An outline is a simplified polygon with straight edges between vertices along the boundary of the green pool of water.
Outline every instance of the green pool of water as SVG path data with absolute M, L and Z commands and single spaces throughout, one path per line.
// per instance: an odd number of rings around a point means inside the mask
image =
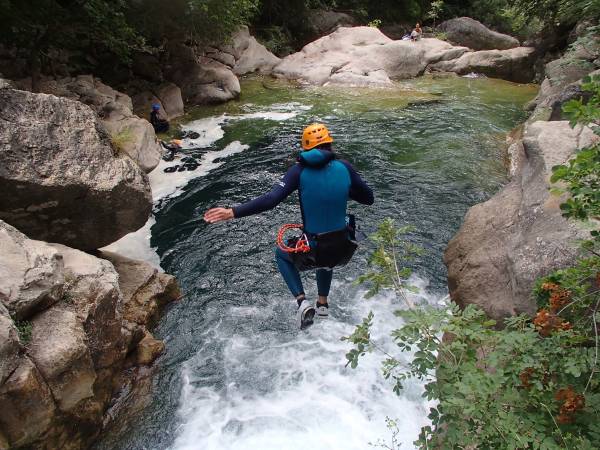
M 490 197 L 506 182 L 505 135 L 527 117 L 522 106 L 534 97 L 538 87 L 482 78 L 426 77 L 398 83 L 391 89 L 364 89 L 333 87 L 313 88 L 262 78 L 243 80 L 241 98 L 223 105 L 196 108 L 179 123 L 201 135 L 222 129 L 224 137 L 188 153 L 199 158 L 221 150 L 236 140 L 249 147 L 215 161 L 184 187 L 181 196 L 164 199 L 156 207 L 151 243 L 157 250 L 164 270 L 177 276 L 187 298 L 169 309 L 155 333 L 166 342 L 166 353 L 157 363 L 150 404 L 134 417 L 107 432 L 97 449 L 366 449 L 369 441 L 386 438 L 385 416 L 399 418 L 404 448 L 409 448 L 428 413 L 418 384 L 409 387 L 402 397 L 394 397 L 380 374 L 377 357 L 368 358 L 356 371 L 344 367 L 347 345 L 339 340 L 370 310 L 375 310 L 380 333 L 397 325 L 392 311 L 399 306 L 389 294 L 367 303 L 352 280 L 364 270 L 370 245 L 364 246 L 349 266 L 336 272 L 330 319 L 301 334 L 293 325 L 294 306 L 273 262 L 274 238 L 279 225 L 300 220 L 296 196 L 264 215 L 208 227 L 200 218 L 205 210 L 216 205 L 234 205 L 267 191 L 294 161 L 303 127 L 316 120 L 326 123 L 335 139 L 334 146 L 341 157 L 348 159 L 375 190 L 376 202 L 371 208 L 352 204 L 350 210 L 358 215 L 363 231 L 372 232 L 383 218 L 392 217 L 399 224 L 413 224 L 417 231 L 409 238 L 427 251 L 424 257 L 414 263 L 423 301 L 436 301 L 446 294 L 446 274 L 441 257 L 448 240 L 457 232 L 467 208 Z M 314 280 L 307 276 L 308 295 L 315 296 Z M 223 116 L 221 125 L 208 125 L 206 119 Z

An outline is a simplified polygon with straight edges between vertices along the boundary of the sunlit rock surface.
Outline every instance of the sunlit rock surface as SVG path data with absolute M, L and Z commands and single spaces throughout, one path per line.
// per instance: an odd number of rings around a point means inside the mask
M 0 218 L 35 239 L 59 243 L 86 250 L 102 247 L 143 226 L 151 211 L 151 194 L 147 177 L 136 163 L 127 156 L 117 154 L 93 110 L 80 102 L 56 96 L 9 89 L 0 89 L 0 160 L 0 188 L 3 193 L 0 199 Z
M 110 261 L 62 245 L 30 240 L 10 225 L 0 221 L 0 242 L 9 252 L 0 252 L 0 269 L 3 283 L 0 287 L 0 425 L 0 442 L 4 448 L 69 449 L 87 448 L 90 442 L 101 430 L 112 399 L 117 395 L 122 385 L 134 386 L 136 380 L 123 371 L 141 365 L 149 365 L 162 353 L 165 344 L 151 336 L 148 327 L 157 319 L 163 306 L 181 296 L 174 277 L 159 272 L 145 263 L 114 256 L 118 270 Z M 27 304 L 35 295 L 57 288 L 52 302 L 38 302 L 35 309 L 15 310 L 13 306 Z M 40 260 L 51 268 L 40 266 Z M 7 289 L 6 277 L 12 283 Z M 17 323 L 17 312 L 22 312 Z
M 448 268 L 448 283 L 452 300 L 462 306 L 474 304 L 485 310 L 488 315 L 497 319 L 521 313 L 534 313 L 536 306 L 531 297 L 531 291 L 537 278 L 574 262 L 578 255 L 577 240 L 589 234 L 578 228 L 576 224 L 563 218 L 559 206 L 563 199 L 551 194 L 549 181 L 552 166 L 565 163 L 577 149 L 585 147 L 598 140 L 591 129 L 579 127 L 572 129 L 566 121 L 554 122 L 536 122 L 526 126 L 523 136 L 523 150 L 521 167 L 508 185 L 488 201 L 476 205 L 469 210 L 459 232 L 449 243 L 443 258 Z
M 515 81 L 530 81 L 533 77 L 532 63 L 533 49 L 521 47 L 510 50 L 496 50 L 473 52 L 465 47 L 458 47 L 437 39 L 425 38 L 415 42 L 403 40 L 393 41 L 376 28 L 370 27 L 356 27 L 352 28 L 340 28 L 333 33 L 307 45 L 299 52 L 286 57 L 273 70 L 273 75 L 316 85 L 337 84 L 359 86 L 390 86 L 393 78 L 404 79 L 419 76 L 429 70 L 455 72 L 460 74 L 474 72 L 480 72 L 492 77 L 503 78 Z

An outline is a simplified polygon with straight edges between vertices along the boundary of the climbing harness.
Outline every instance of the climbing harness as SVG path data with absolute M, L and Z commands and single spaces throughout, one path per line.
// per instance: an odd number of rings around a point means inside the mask
M 284 238 L 286 232 L 290 230 L 297 229 L 303 230 L 303 225 L 299 224 L 285 224 L 279 229 L 277 237 L 277 244 L 279 248 L 283 251 L 287 253 L 307 253 L 311 250 L 307 235 L 304 233 L 299 237 L 288 239 L 287 242 Z
M 277 236 L 277 246 L 284 252 L 288 253 L 295 267 L 300 271 L 312 270 L 319 268 L 331 269 L 335 267 L 346 265 L 351 259 L 358 246 L 356 238 L 356 222 L 354 215 L 348 215 L 346 227 L 342 229 L 318 234 L 305 233 L 302 224 L 286 224 L 281 227 Z M 303 231 L 301 236 L 285 239 L 286 232 L 294 229 Z

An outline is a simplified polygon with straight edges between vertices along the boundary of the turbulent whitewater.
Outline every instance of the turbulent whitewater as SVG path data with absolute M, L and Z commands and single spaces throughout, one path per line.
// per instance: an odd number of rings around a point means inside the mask
M 294 327 L 294 304 L 277 272 L 273 258 L 274 238 L 280 224 L 299 221 L 298 201 L 294 195 L 276 209 L 262 215 L 208 227 L 201 219 L 206 208 L 236 204 L 266 191 L 294 161 L 302 126 L 316 120 L 326 122 L 335 139 L 334 146 L 375 189 L 376 203 L 372 208 L 352 205 L 364 232 L 371 233 L 385 216 L 417 228 L 411 240 L 425 248 L 427 254 L 414 265 L 415 281 L 421 288 L 414 301 L 439 304 L 447 293 L 441 254 L 469 206 L 488 198 L 506 181 L 504 135 L 525 117 L 522 106 L 535 95 L 535 87 L 482 78 L 421 79 L 398 84 L 386 90 L 303 88 L 271 81 L 249 80 L 243 83 L 241 99 L 226 105 L 197 109 L 183 124 L 185 152 L 200 163 L 195 171 L 165 173 L 162 169 L 177 162 L 163 162 L 150 175 L 155 205 L 153 218 L 141 230 L 110 246 L 112 250 L 150 261 L 178 277 L 187 298 L 170 309 L 155 331 L 166 343 L 166 354 L 158 360 L 149 406 L 108 431 L 96 449 L 246 450 L 253 449 L 364 449 L 377 442 L 390 441 L 392 431 L 386 428 L 386 416 L 397 420 L 402 448 L 412 448 L 421 426 L 427 423 L 428 404 L 421 398 L 422 386 L 411 382 L 401 396 L 395 396 L 380 370 L 381 355 L 368 354 L 355 371 L 345 367 L 346 342 L 339 341 L 371 310 L 376 314 L 375 338 L 394 353 L 384 337 L 400 324 L 392 312 L 402 305 L 389 293 L 365 301 L 364 290 L 352 282 L 365 269 L 369 248 L 368 242 L 348 266 L 335 272 L 330 316 L 303 333 Z M 306 275 L 307 296 L 315 298 L 314 275 Z

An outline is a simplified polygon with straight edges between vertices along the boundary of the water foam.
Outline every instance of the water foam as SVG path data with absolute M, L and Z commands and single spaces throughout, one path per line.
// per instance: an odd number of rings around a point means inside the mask
M 372 337 L 390 353 L 399 354 L 389 338 L 389 332 L 400 325 L 393 312 L 401 306 L 392 295 L 381 295 L 369 301 L 363 299 L 363 291 L 333 309 L 330 318 L 319 322 L 306 332 L 298 334 L 274 332 L 223 334 L 217 325 L 206 337 L 206 344 L 182 369 L 183 386 L 179 413 L 182 423 L 172 450 L 189 450 L 201 448 L 209 450 L 260 449 L 364 450 L 372 442 L 392 440 L 385 422 L 386 416 L 397 419 L 402 448 L 411 448 L 422 426 L 427 423 L 428 404 L 421 398 L 422 386 L 417 382 L 408 382 L 402 396 L 396 396 L 381 372 L 381 355 L 371 353 L 362 358 L 357 369 L 346 368 L 344 355 L 350 346 L 339 338 L 352 333 L 353 325 L 349 322 L 358 323 L 371 309 L 375 315 Z M 221 382 L 207 386 L 206 380 L 197 374 L 202 366 L 215 359 L 210 350 L 218 341 L 224 349 L 219 353 Z M 232 307 L 228 313 L 235 317 L 242 314 L 245 320 L 260 321 L 265 311 Z M 349 288 L 338 282 L 334 287 L 336 292 Z M 426 301 L 439 301 L 436 297 L 429 295 Z M 348 316 L 352 317 L 347 323 L 342 320 Z
M 165 198 L 171 198 L 176 197 L 182 193 L 184 188 L 192 179 L 207 175 L 212 170 L 224 164 L 224 161 L 216 162 L 214 161 L 220 158 L 225 158 L 249 148 L 250 147 L 238 141 L 234 141 L 221 150 L 206 152 L 199 160 L 199 165 L 197 169 L 193 171 L 179 171 L 168 173 L 164 171 L 165 168 L 180 164 L 180 159 L 186 155 L 177 155 L 174 161 L 168 162 L 161 160 L 159 164 L 149 175 L 150 184 L 152 189 L 153 202 L 156 203 Z
M 117 241 L 101 249 L 102 250 L 119 254 L 133 259 L 145 261 L 154 267 L 162 271 L 160 264 L 160 259 L 154 248 L 150 247 L 151 228 L 156 222 L 154 216 L 151 216 L 143 227 L 136 231 L 126 235 Z

